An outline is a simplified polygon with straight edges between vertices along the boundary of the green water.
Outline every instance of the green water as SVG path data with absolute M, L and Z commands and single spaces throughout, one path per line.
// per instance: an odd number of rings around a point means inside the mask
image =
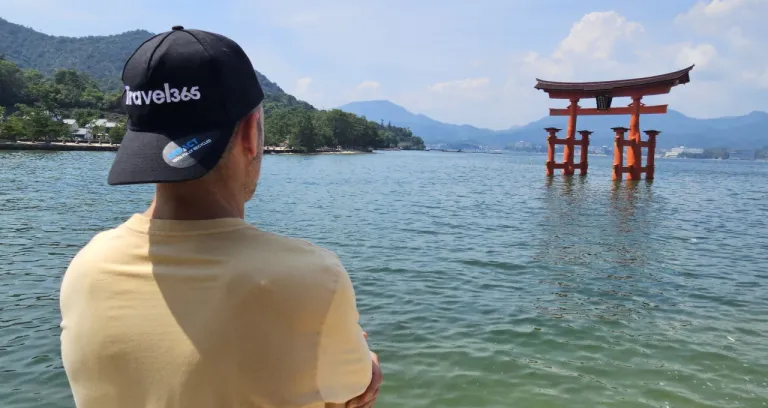
M 768 163 L 658 159 L 655 183 L 612 184 L 609 157 L 592 157 L 589 177 L 546 180 L 542 155 L 496 155 L 420 152 L 389 152 L 356 156 L 267 156 L 256 200 L 249 204 L 247 220 L 267 230 L 305 238 L 339 253 L 356 286 L 363 323 L 382 362 L 385 375 L 379 407 L 768 407 L 768 220 Z M 152 191 L 145 186 L 110 187 L 104 182 L 113 153 L 59 152 L 0 152 L 0 407 L 73 407 L 60 359 L 57 292 L 68 260 L 94 233 L 119 223 L 148 204 Z

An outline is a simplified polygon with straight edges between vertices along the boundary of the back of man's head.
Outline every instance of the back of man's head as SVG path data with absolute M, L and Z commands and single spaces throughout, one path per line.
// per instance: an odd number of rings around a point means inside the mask
M 250 61 L 242 49 L 233 41 L 221 35 L 176 26 L 170 31 L 156 35 L 142 44 L 126 62 L 123 73 L 124 90 L 122 102 L 128 114 L 128 129 L 110 171 L 108 183 L 112 185 L 156 183 L 160 189 L 193 192 L 195 188 L 242 189 L 245 200 L 249 199 L 256 182 L 263 148 L 263 110 L 261 106 L 264 95 Z

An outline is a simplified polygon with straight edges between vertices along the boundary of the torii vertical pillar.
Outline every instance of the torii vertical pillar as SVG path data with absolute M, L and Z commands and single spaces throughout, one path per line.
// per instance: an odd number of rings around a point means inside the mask
M 642 159 L 641 150 L 640 120 L 641 96 L 632 96 L 631 112 L 627 159 L 627 167 L 629 167 L 628 180 L 640 180 L 641 176 Z
M 590 142 L 590 135 L 594 132 L 586 130 L 582 130 L 578 132 L 581 136 L 580 165 L 580 175 L 584 176 L 587 175 L 588 169 L 588 150 Z
M 546 176 L 553 176 L 555 167 L 555 146 L 557 139 L 557 133 L 562 129 L 551 127 L 545 129 L 548 133 L 547 141 L 548 143 L 548 152 L 546 166 Z
M 624 136 L 629 129 L 624 127 L 615 127 L 611 129 L 615 132 L 614 152 L 613 173 L 612 180 L 622 180 L 623 176 L 624 168 L 623 164 L 624 148 L 625 141 Z
M 563 156 L 563 162 L 565 166 L 563 169 L 563 175 L 573 175 L 575 171 L 574 166 L 574 150 L 576 127 L 577 115 L 579 98 L 571 98 L 570 101 L 571 102 L 568 108 L 569 112 L 569 120 L 567 130 L 566 140 Z
M 646 144 L 647 148 L 647 155 L 646 180 L 651 180 L 654 178 L 655 166 L 655 159 L 656 137 L 662 132 L 655 130 L 647 130 L 643 132 L 648 136 L 648 140 Z

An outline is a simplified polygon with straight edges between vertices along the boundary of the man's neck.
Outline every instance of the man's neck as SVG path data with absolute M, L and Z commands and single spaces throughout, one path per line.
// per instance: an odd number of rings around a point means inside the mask
M 228 199 L 212 191 L 206 194 L 191 194 L 184 190 L 178 191 L 173 189 L 157 188 L 153 201 L 144 214 L 147 218 L 173 220 L 205 220 L 225 218 L 244 218 L 244 203 L 240 203 L 241 200 L 233 199 Z

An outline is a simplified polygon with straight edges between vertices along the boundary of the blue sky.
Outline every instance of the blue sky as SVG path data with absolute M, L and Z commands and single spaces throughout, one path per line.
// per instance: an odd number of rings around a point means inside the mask
M 754 110 L 768 110 L 768 27 L 768 0 L 656 0 L 628 1 L 568 0 L 398 0 L 376 1 L 307 0 L 131 1 L 93 0 L 0 0 L 0 16 L 49 34 L 73 36 L 113 34 L 139 28 L 161 33 L 176 24 L 222 33 L 236 40 L 247 52 L 256 68 L 289 92 L 321 108 L 332 108 L 354 100 L 388 99 L 411 110 L 442 121 L 502 129 L 546 116 L 548 107 L 561 107 L 563 102 L 549 100 L 544 93 L 533 89 L 536 77 L 554 80 L 603 80 L 659 74 L 696 64 L 690 85 L 674 88 L 670 95 L 650 98 L 645 103 L 670 103 L 670 107 L 697 118 L 744 114 Z

